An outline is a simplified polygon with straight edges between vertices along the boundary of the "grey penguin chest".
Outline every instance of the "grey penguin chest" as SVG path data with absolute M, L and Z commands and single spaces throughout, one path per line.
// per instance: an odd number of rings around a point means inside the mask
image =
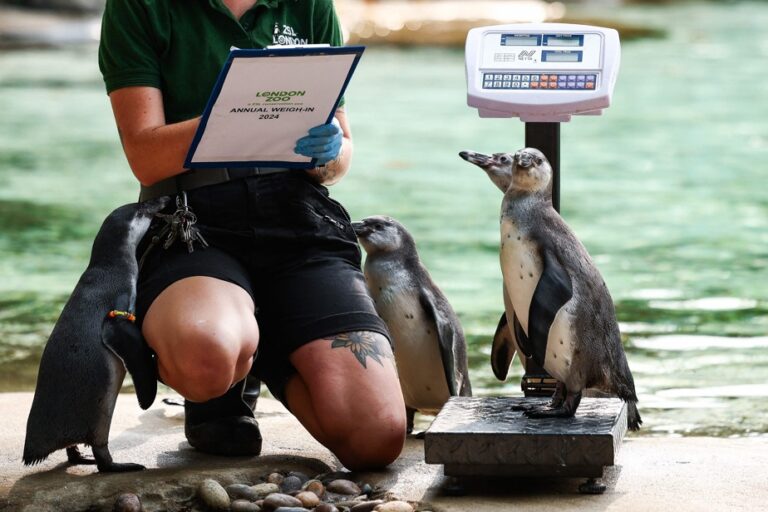
M 436 413 L 450 397 L 438 344 L 437 330 L 433 320 L 427 316 L 419 300 L 420 285 L 406 269 L 389 263 L 366 265 L 365 274 L 378 313 L 388 326 L 393 343 L 397 368 L 406 406 L 425 412 Z

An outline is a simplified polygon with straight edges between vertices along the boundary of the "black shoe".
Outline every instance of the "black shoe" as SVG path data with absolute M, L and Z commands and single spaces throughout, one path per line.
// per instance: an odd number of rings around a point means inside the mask
M 260 382 L 251 376 L 238 383 L 223 396 L 201 403 L 185 401 L 185 434 L 189 443 L 196 449 L 206 453 L 229 456 L 252 455 L 260 455 L 262 440 L 258 424 L 253 413 L 259 393 Z

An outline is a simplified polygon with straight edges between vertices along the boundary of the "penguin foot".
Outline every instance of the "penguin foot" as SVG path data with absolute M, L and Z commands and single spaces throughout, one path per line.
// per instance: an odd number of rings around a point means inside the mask
M 534 407 L 524 413 L 527 417 L 540 419 L 543 418 L 566 418 L 573 417 L 577 409 L 581 399 L 581 392 L 578 393 L 568 394 L 562 402 L 560 406 L 556 407 L 549 406 L 539 407 Z
M 575 411 L 570 411 L 563 407 L 554 408 L 546 407 L 541 408 L 533 408 L 524 412 L 526 417 L 535 419 L 550 418 L 561 418 L 572 417 Z
M 146 469 L 143 465 L 132 463 L 117 463 L 111 462 L 111 463 L 102 465 L 100 464 L 97 465 L 99 472 L 108 473 L 127 472 L 138 471 Z
M 530 411 L 536 407 L 532 405 L 515 405 L 511 407 L 511 411 L 526 412 Z
M 97 467 L 100 472 L 106 473 L 127 472 L 144 470 L 146 468 L 142 465 L 133 463 L 115 463 L 112 458 L 111 454 L 106 444 L 105 445 L 93 446 L 92 448 Z
M 71 446 L 66 448 L 67 459 L 70 464 L 77 465 L 91 465 L 96 464 L 96 460 L 92 458 L 88 458 L 82 455 L 77 446 Z

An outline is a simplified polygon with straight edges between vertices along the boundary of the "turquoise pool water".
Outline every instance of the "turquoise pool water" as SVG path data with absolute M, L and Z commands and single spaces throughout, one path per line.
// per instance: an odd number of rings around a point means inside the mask
M 612 9 L 610 17 L 667 30 L 667 37 L 625 43 L 613 106 L 601 117 L 577 118 L 562 127 L 562 214 L 595 258 L 613 295 L 640 398 L 646 434 L 758 435 L 768 433 L 768 188 L 765 177 L 768 164 L 768 32 L 768 3 L 749 2 Z M 463 53 L 456 49 L 368 49 L 346 96 L 356 144 L 353 172 L 331 191 L 356 218 L 383 213 L 400 219 L 414 234 L 423 260 L 461 317 L 470 343 L 472 380 L 478 394 L 519 393 L 519 368 L 505 384 L 495 380 L 489 367 L 490 340 L 501 310 L 497 214 L 502 196 L 481 171 L 456 156 L 464 148 L 490 153 L 516 150 L 523 146 L 523 126 L 518 120 L 481 120 L 465 103 Z M 136 198 L 136 185 L 124 160 L 92 47 L 0 53 L 0 390 L 32 390 L 41 349 L 66 298 L 86 264 L 94 232 L 110 209 Z

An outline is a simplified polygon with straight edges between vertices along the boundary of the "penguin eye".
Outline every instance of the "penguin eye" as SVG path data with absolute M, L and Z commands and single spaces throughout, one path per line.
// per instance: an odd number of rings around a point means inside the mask
M 539 165 L 543 164 L 543 159 L 541 157 L 537 157 L 536 160 L 536 161 L 537 166 L 541 166 Z
M 500 158 L 500 162 L 505 165 L 510 164 L 512 160 L 510 159 L 508 155 L 502 155 Z
M 376 230 L 381 230 L 383 229 L 383 225 L 381 223 L 377 223 L 373 225 L 375 231 Z

